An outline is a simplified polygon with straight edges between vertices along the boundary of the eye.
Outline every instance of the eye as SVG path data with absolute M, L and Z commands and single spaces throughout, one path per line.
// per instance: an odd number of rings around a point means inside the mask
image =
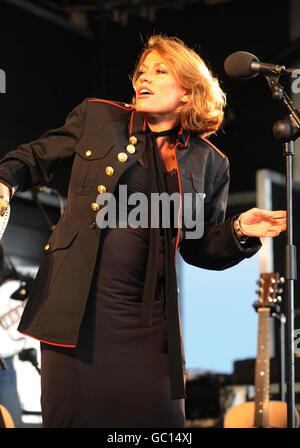
M 157 73 L 162 74 L 167 74 L 168 73 L 167 70 L 163 69 L 157 69 Z

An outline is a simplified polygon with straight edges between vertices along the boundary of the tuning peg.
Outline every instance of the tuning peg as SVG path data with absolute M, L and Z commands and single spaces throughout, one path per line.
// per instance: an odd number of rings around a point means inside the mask
M 274 293 L 274 289 L 271 287 L 269 287 L 269 291 L 270 293 Z
M 277 300 L 280 304 L 282 301 L 282 297 L 280 296 L 279 297 L 278 295 Z
M 280 277 L 279 283 L 280 282 L 281 284 L 285 283 L 285 278 L 284 277 Z

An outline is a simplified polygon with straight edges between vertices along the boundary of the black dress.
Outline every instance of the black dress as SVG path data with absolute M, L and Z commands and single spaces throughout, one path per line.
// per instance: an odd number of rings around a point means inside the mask
M 184 427 L 184 400 L 171 398 L 166 334 L 167 334 L 164 305 L 158 282 L 157 293 L 154 303 L 152 326 L 146 327 L 140 324 L 139 320 L 149 244 L 149 228 L 116 228 L 102 230 L 101 242 L 87 306 L 81 327 L 78 345 L 75 349 L 57 347 L 42 343 L 42 395 L 41 399 L 44 427 L 113 427 L 126 428 Z M 120 178 L 119 185 L 127 185 L 127 195 L 137 192 L 148 193 L 146 169 L 137 161 Z M 178 190 L 177 175 L 174 171 L 166 174 L 169 194 Z M 163 276 L 163 242 L 161 238 L 159 277 Z

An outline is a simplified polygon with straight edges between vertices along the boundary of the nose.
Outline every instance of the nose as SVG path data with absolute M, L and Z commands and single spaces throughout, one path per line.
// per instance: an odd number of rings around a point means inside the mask
M 147 81 L 145 82 L 151 83 L 152 81 L 151 75 L 149 71 L 144 71 L 140 77 L 140 81 L 142 82 Z

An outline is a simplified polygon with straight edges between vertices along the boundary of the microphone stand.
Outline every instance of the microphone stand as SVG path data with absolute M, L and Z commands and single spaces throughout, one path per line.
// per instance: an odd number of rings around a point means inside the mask
M 285 258 L 285 270 L 286 324 L 286 369 L 287 391 L 287 422 L 289 428 L 295 428 L 295 364 L 294 341 L 294 283 L 297 279 L 297 260 L 296 247 L 293 243 L 293 193 L 292 189 L 293 185 L 293 169 L 294 141 L 300 136 L 300 113 L 294 106 L 292 101 L 278 81 L 280 75 L 265 74 L 267 81 L 272 92 L 273 100 L 282 101 L 289 111 L 289 115 L 288 119 L 279 121 L 274 124 L 273 130 L 273 134 L 275 138 L 283 142 L 283 154 L 285 158 L 286 182 L 286 201 L 287 223 L 286 237 Z

